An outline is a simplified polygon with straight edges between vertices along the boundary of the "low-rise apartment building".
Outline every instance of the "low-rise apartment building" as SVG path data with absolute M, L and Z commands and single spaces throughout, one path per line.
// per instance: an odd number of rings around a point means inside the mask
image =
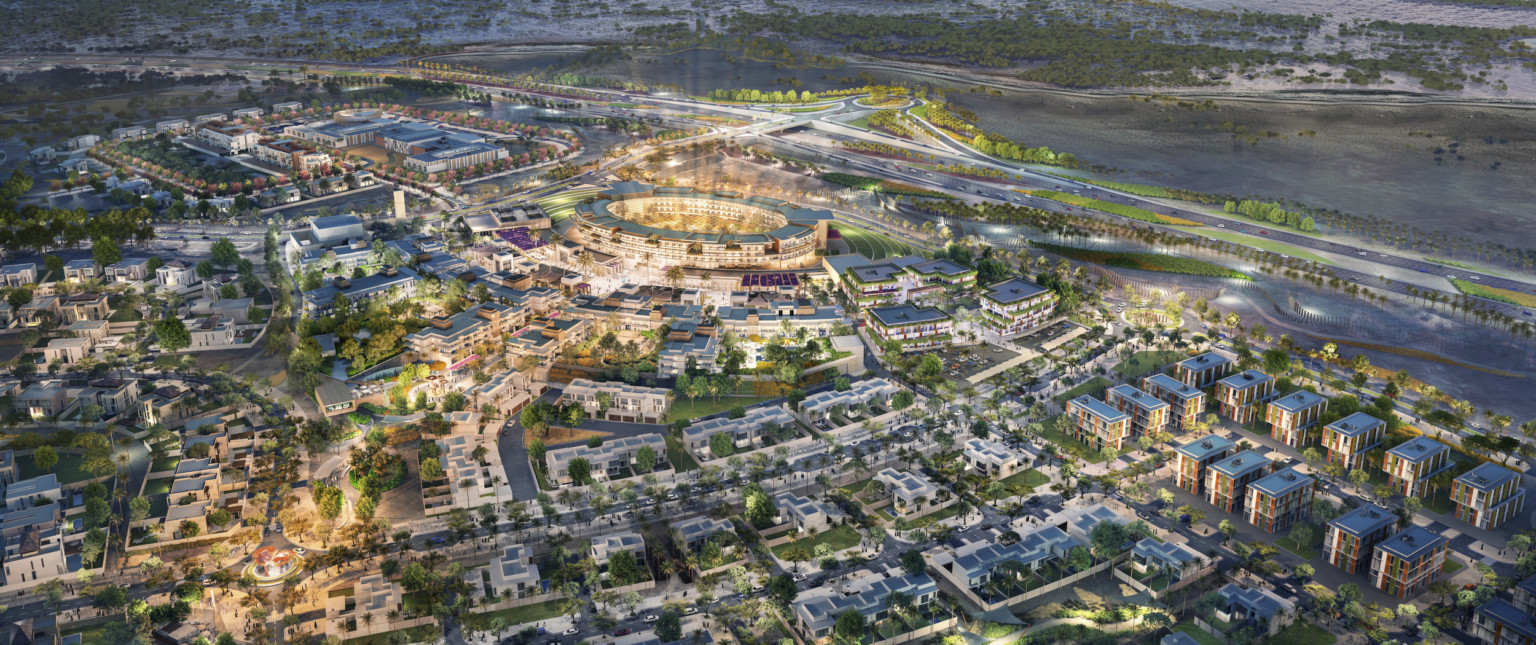
M 406 337 L 406 345 L 409 351 L 427 363 L 440 361 L 452 367 L 477 356 L 484 350 L 492 355 L 502 343 L 503 336 L 512 332 L 526 324 L 529 318 L 528 313 L 522 309 L 494 302 L 485 302 L 471 307 L 451 316 L 428 318 L 426 327 Z
M 1248 496 L 1247 488 L 1250 484 L 1264 477 L 1272 461 L 1251 449 L 1213 462 L 1207 467 L 1206 495 L 1207 501 L 1221 510 L 1232 513 L 1241 513 Z
M 570 463 L 577 459 L 583 459 L 588 463 L 591 478 L 597 481 L 607 481 L 625 476 L 626 472 L 636 475 L 644 475 L 635 471 L 635 458 L 641 449 L 649 448 L 655 456 L 655 470 L 671 469 L 666 460 L 666 447 L 664 439 L 660 434 L 645 434 L 622 438 L 609 438 L 597 447 L 582 445 L 547 451 L 545 460 L 551 482 L 563 486 L 573 483 L 569 470 Z
M 1206 410 L 1206 395 L 1203 390 L 1186 384 L 1166 374 L 1157 373 L 1144 378 L 1142 382 L 1142 390 L 1169 404 L 1168 423 L 1170 428 L 1189 430 L 1195 428 L 1200 421 L 1199 416 Z
M 1433 476 L 1451 467 L 1449 456 L 1450 450 L 1447 445 L 1423 436 L 1417 436 L 1394 447 L 1387 451 L 1383 459 L 1383 470 L 1389 477 L 1389 485 L 1402 495 L 1422 498 L 1426 483 Z
M 1219 435 L 1208 435 L 1174 448 L 1176 461 L 1175 466 L 1175 485 L 1198 496 L 1204 491 L 1208 467 L 1213 463 L 1225 457 L 1235 446 L 1233 442 Z
M 1453 481 L 1450 498 L 1456 503 L 1456 518 L 1480 528 L 1491 530 L 1508 520 L 1518 517 L 1524 507 L 1525 491 L 1521 486 L 1520 476 L 1513 471 L 1493 463 L 1484 463 L 1459 476 Z
M 1295 448 L 1300 448 L 1305 442 L 1306 432 L 1317 423 L 1327 407 L 1328 400 L 1318 394 L 1305 390 L 1299 390 L 1271 400 L 1266 407 L 1265 420 L 1270 426 L 1270 436 L 1275 439 Z
M 1215 398 L 1222 415 L 1240 424 L 1246 424 L 1257 420 L 1262 414 L 1264 403 L 1274 395 L 1275 382 L 1273 377 L 1256 370 L 1248 370 L 1220 380 L 1216 383 Z
M 260 138 L 260 131 L 242 124 L 222 122 L 210 122 L 199 125 L 194 136 L 197 141 L 210 145 L 230 154 L 240 154 L 251 150 L 256 146 Z
M 1324 426 L 1322 444 L 1328 451 L 1326 457 L 1327 463 L 1342 463 L 1347 470 L 1360 469 L 1365 454 L 1381 445 L 1386 426 L 1384 421 L 1362 412 L 1356 412 Z
M 875 474 L 874 480 L 884 485 L 886 492 L 890 494 L 893 504 L 892 509 L 900 516 L 922 515 L 945 505 L 950 498 L 946 490 L 925 477 L 908 472 L 886 468 Z
M 1202 389 L 1214 386 L 1216 382 L 1226 377 L 1231 373 L 1232 365 L 1229 359 L 1213 352 L 1209 352 L 1177 362 L 1173 367 L 1173 378 L 1189 386 Z
M 1005 339 L 1033 330 L 1048 321 L 1054 313 L 1057 299 L 1054 293 L 1032 282 L 1015 278 L 989 285 L 981 292 L 981 311 L 986 328 Z
M 261 161 L 294 172 L 311 170 L 332 163 L 330 156 L 294 139 L 279 139 L 259 142 L 253 149 L 255 157 Z
M 1400 599 L 1412 598 L 1427 589 L 1428 585 L 1440 576 L 1448 551 L 1449 540 L 1423 527 L 1411 525 L 1404 530 L 1378 544 L 1374 550 L 1370 578 L 1371 586 Z
M 821 532 L 846 519 L 846 515 L 835 505 L 818 499 L 804 497 L 792 492 L 785 492 L 778 495 L 775 499 L 778 523 L 790 522 L 797 532 L 802 533 Z
M 1327 526 L 1324 542 L 1324 556 L 1328 563 L 1341 569 L 1350 574 L 1360 574 L 1365 572 L 1374 560 L 1374 548 L 1393 534 L 1398 516 L 1383 508 L 1371 504 L 1367 504 L 1356 508 L 1330 521 Z
M 1494 598 L 1476 608 L 1472 620 L 1472 635 L 1479 639 L 1484 645 L 1536 645 L 1536 613 L 1527 610 L 1523 610 L 1500 598 Z
M 940 346 L 953 339 L 953 320 L 949 315 L 934 307 L 919 307 L 908 304 L 866 308 L 866 319 L 878 342 L 897 341 L 904 351 Z
M 329 315 L 335 311 L 335 304 L 338 296 L 345 296 L 354 308 L 376 299 L 382 299 L 386 304 L 415 296 L 417 283 L 420 279 L 419 275 L 411 269 L 386 266 L 371 275 L 355 279 L 336 277 L 329 284 L 302 294 L 303 309 L 307 315 L 318 317 Z
M 1171 407 L 1168 403 L 1129 384 L 1123 384 L 1110 388 L 1105 395 L 1106 403 L 1131 417 L 1130 429 L 1132 437 L 1153 436 L 1165 430 L 1169 420 Z
M 991 478 L 1006 478 L 1027 467 L 1029 463 L 1018 453 L 996 442 L 986 439 L 975 437 L 966 441 L 962 454 L 962 461 L 968 469 Z
M 1286 530 L 1299 520 L 1309 516 L 1316 489 L 1316 481 L 1314 477 L 1300 472 L 1293 468 L 1285 468 L 1248 484 L 1245 511 L 1249 523 L 1271 534 Z
M 747 410 L 742 418 L 716 417 L 695 422 L 683 429 L 684 444 L 689 451 L 706 459 L 716 458 L 710 451 L 711 440 L 716 434 L 725 433 L 731 437 L 734 448 L 751 449 L 761 445 L 763 437 L 768 435 L 775 428 L 794 428 L 797 421 L 781 405 L 755 407 Z
M 1067 414 L 1072 421 L 1074 439 L 1089 445 L 1091 449 L 1097 451 L 1107 447 L 1117 450 L 1122 449 L 1131 432 L 1131 416 L 1104 402 L 1087 395 L 1083 395 L 1068 401 Z

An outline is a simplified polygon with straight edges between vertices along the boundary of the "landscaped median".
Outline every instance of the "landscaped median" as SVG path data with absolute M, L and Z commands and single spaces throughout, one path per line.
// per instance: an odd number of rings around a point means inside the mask
M 1189 258 L 1140 252 L 1105 251 L 1064 246 L 1031 240 L 1030 246 L 1061 256 L 1107 266 L 1150 271 L 1246 280 L 1251 280 L 1246 274 L 1206 261 Z
M 1033 196 L 1091 209 L 1156 224 L 1187 226 L 1200 226 L 1197 222 L 1152 212 L 1143 208 L 1094 199 L 1057 191 L 1015 189 L 1016 191 Z
M 1536 307 L 1536 295 L 1529 294 L 1513 290 L 1487 286 L 1472 281 L 1459 279 L 1450 279 L 1451 283 L 1462 293 L 1473 296 L 1524 307 Z

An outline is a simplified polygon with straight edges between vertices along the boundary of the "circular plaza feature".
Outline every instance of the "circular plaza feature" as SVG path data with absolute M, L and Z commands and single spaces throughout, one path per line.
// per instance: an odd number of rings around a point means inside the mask
M 270 586 L 279 584 L 285 579 L 302 569 L 303 558 L 290 549 L 281 549 L 271 546 L 266 546 L 258 549 L 252 556 L 252 563 L 246 567 L 244 573 L 248 573 L 256 578 L 258 586 Z
M 614 183 L 594 197 L 577 204 L 573 216 L 575 223 L 569 234 L 589 250 L 657 266 L 680 266 L 704 269 L 798 269 L 817 263 L 816 249 L 825 248 L 831 211 L 803 208 L 782 200 L 730 192 L 701 192 L 687 187 L 665 187 L 633 182 Z

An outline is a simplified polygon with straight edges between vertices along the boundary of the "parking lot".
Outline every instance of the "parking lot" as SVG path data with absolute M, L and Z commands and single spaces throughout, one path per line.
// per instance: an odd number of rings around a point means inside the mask
M 988 369 L 993 366 L 1017 357 L 1018 353 L 986 343 L 982 343 L 973 346 L 956 347 L 948 351 L 941 348 L 917 352 L 919 356 L 929 354 L 937 355 L 944 363 L 944 376 L 960 385 L 968 384 L 967 379 Z
M 1040 345 L 1070 332 L 1079 325 L 1068 321 L 1063 321 L 1041 328 L 1013 339 L 1013 342 L 1019 345 L 1038 350 Z

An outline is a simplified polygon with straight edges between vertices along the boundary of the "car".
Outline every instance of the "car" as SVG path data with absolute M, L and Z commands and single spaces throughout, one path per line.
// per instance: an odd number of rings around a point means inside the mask
M 653 623 L 659 620 L 658 616 L 654 614 L 649 614 L 651 615 L 647 615 L 643 618 L 643 622 L 649 623 Z
M 1220 228 L 1226 228 L 1225 224 L 1223 223 L 1219 223 L 1216 225 Z
M 792 576 L 792 581 L 798 582 L 806 580 L 808 578 L 804 574 L 796 573 Z
M 576 635 L 580 631 L 575 627 L 571 627 L 561 632 L 561 636 L 571 636 Z
M 1266 230 L 1259 230 L 1259 234 L 1262 235 L 1268 235 L 1268 231 Z
M 1469 276 L 1470 280 L 1480 281 L 1480 276 L 1474 275 Z
M 627 628 L 622 628 L 614 632 L 614 636 L 617 637 L 625 636 L 630 634 L 631 630 Z
M 698 608 L 695 606 L 689 606 L 684 609 L 684 615 L 692 615 L 698 613 Z
M 295 547 L 294 551 L 297 555 L 301 555 L 301 556 L 306 554 L 306 549 L 302 547 Z

